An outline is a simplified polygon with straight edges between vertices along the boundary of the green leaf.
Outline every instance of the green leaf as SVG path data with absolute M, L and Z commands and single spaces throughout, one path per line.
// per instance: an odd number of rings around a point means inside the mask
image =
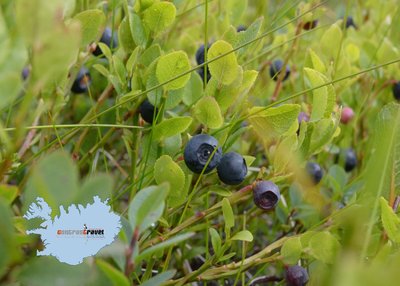
M 159 140 L 168 137 L 170 137 L 183 132 L 189 127 L 192 122 L 192 118 L 190 117 L 174 117 L 176 118 L 172 118 L 164 120 L 159 124 L 154 127 L 154 129 L 155 139 Z
M 106 20 L 104 13 L 100 10 L 96 9 L 87 10 L 75 15 L 73 19 L 80 23 L 82 38 L 81 42 L 81 46 L 86 46 L 95 41 L 100 37 L 102 30 Z
M 295 151 L 297 147 L 298 142 L 298 138 L 296 134 L 292 134 L 292 135 L 286 137 L 280 142 L 275 151 L 273 165 L 277 174 L 280 174 L 284 172 L 293 160 L 295 157 Z
M 326 72 L 326 68 L 325 65 L 315 52 L 310 48 L 309 47 L 308 53 L 306 59 L 305 67 L 308 67 L 317 71 L 323 74 Z
M 340 249 L 340 244 L 336 238 L 329 232 L 324 231 L 318 233 L 311 237 L 309 243 L 310 251 L 313 257 L 325 263 L 334 263 L 337 254 Z
M 399 243 L 400 241 L 400 218 L 395 214 L 393 210 L 389 205 L 385 198 L 381 197 L 380 199 L 381 213 L 381 218 L 383 226 L 389 238 L 394 242 Z
M 76 198 L 73 200 L 77 203 L 84 203 L 92 201 L 94 196 L 98 196 L 103 200 L 110 199 L 113 186 L 113 182 L 112 178 L 108 175 L 104 174 L 98 174 L 93 176 L 89 177 L 84 181 L 82 186 L 81 186 Z
M 17 186 L 2 184 L 0 186 L 0 199 L 4 199 L 5 202 L 9 204 L 10 204 L 14 201 L 17 196 L 19 192 L 18 188 Z
M 185 105 L 190 106 L 194 105 L 202 96 L 203 88 L 203 82 L 198 73 L 193 73 L 195 74 L 192 74 L 190 79 L 188 83 L 185 87 L 184 93 L 183 96 L 183 101 Z
M 134 230 L 137 226 L 141 232 L 148 228 L 160 218 L 164 209 L 165 204 L 164 202 L 168 194 L 169 190 L 169 185 L 165 183 L 157 186 L 151 186 L 141 190 L 136 195 L 130 203 L 128 212 L 129 222 Z
M 132 37 L 136 45 L 144 47 L 146 45 L 147 39 L 148 37 L 141 19 L 136 13 L 131 13 L 129 17 L 130 30 L 131 30 Z
M 299 237 L 292 237 L 287 240 L 286 240 L 281 249 L 281 254 L 283 258 L 284 263 L 289 264 L 296 264 L 300 258 L 301 257 L 302 249 L 302 245 Z
M 234 220 L 234 216 L 232 208 L 228 199 L 226 198 L 225 197 L 222 201 L 222 209 L 225 225 L 225 230 L 227 237 L 230 237 L 230 229 L 234 227 L 235 223 Z
M 176 272 L 176 270 L 168 270 L 161 273 L 142 283 L 141 282 L 141 286 L 159 286 L 164 282 L 173 278 Z
M 105 261 L 98 259 L 96 259 L 96 264 L 107 277 L 112 281 L 112 285 L 115 286 L 120 286 L 118 285 L 125 286 L 129 286 L 130 284 L 129 280 L 127 279 L 125 275 L 113 267 L 112 265 Z
M 176 51 L 161 57 L 158 61 L 156 71 L 156 75 L 159 82 L 162 83 L 169 81 L 175 77 L 190 70 L 190 65 L 188 57 L 186 53 L 182 51 Z M 186 74 L 164 85 L 165 90 L 173 90 L 183 88 L 190 79 L 190 74 Z
M 187 240 L 191 237 L 196 233 L 188 232 L 190 233 L 186 233 L 179 235 L 178 235 L 172 238 L 146 249 L 136 257 L 135 262 L 137 263 L 143 260 L 150 258 L 153 254 L 162 250 L 168 247 L 175 246 L 179 243 L 183 241 Z
M 341 41 L 342 36 L 342 32 L 338 24 L 336 23 L 332 25 L 331 25 L 329 29 L 324 33 L 320 41 L 319 42 L 322 50 L 324 54 L 329 60 L 336 59 L 337 56 L 339 51 L 342 40 Z
M 143 20 L 147 27 L 153 32 L 159 33 L 165 30 L 169 26 L 173 23 L 176 15 L 176 8 L 172 3 L 163 1 L 163 2 L 156 3 L 154 4 L 144 11 L 143 16 Z
M 323 86 L 313 90 L 313 107 L 310 120 L 315 121 L 324 118 L 330 118 L 335 105 L 336 99 L 335 91 L 331 83 L 330 85 Z M 325 76 L 319 72 L 313 69 L 308 68 L 304 68 L 304 74 L 306 83 L 309 88 L 314 88 L 329 82 Z
M 233 41 L 229 41 L 235 49 L 236 48 L 243 45 L 244 44 L 253 40 L 258 36 L 260 30 L 263 23 L 264 17 L 259 17 L 261 18 L 256 19 L 246 30 L 239 33 L 236 33 L 236 36 Z M 253 46 L 255 45 L 251 44 L 244 47 L 238 50 L 237 52 L 239 56 L 244 54 Z
M 263 139 L 267 141 L 273 139 L 281 137 L 279 136 L 294 134 L 298 127 L 298 123 L 297 118 L 300 111 L 300 106 L 295 104 L 285 104 L 278 107 L 266 109 L 262 107 L 254 107 L 250 109 L 249 114 L 250 114 L 249 121 L 252 126 L 257 134 Z
M 185 175 L 184 173 L 177 163 L 174 162 L 171 157 L 167 155 L 162 155 L 156 162 L 154 166 L 154 177 L 158 185 L 159 184 L 166 182 L 168 182 L 170 186 L 170 191 L 167 202 L 170 207 L 174 207 L 178 206 L 183 203 L 186 199 L 187 194 L 185 191 Z
M 49 256 L 41 256 L 39 257 L 34 257 L 23 264 L 18 274 L 17 281 L 23 285 L 37 286 L 46 285 L 102 285 L 104 282 L 104 276 L 101 276 L 96 266 L 88 263 L 82 263 L 78 265 L 67 265 L 69 264 L 59 262 L 55 257 Z
M 258 76 L 258 71 L 254 70 L 247 70 L 243 72 L 243 78 L 242 83 L 240 89 L 240 93 L 245 93 L 249 91 L 250 89 L 254 84 Z
M 11 211 L 5 201 L 0 197 L 0 218 L 1 216 L 0 225 L 1 232 L 0 237 L 0 276 L 3 276 L 6 270 L 6 268 L 10 260 L 12 259 L 13 253 L 15 251 L 14 247 L 14 233 L 13 235 L 14 229 L 13 222 L 11 217 L 12 215 Z
M 151 66 L 149 65 L 153 63 L 154 59 L 155 60 L 161 56 L 161 47 L 157 44 L 151 46 L 142 53 L 138 61 L 139 64 L 144 66 L 145 67 Z
M 221 127 L 223 123 L 223 119 L 221 113 L 221 111 L 217 102 L 214 97 L 206 96 L 199 100 L 193 109 L 193 114 L 196 118 L 198 120 L 203 124 L 211 128 L 215 129 Z
M 52 217 L 53 217 L 59 214 L 59 206 L 63 205 L 65 208 L 69 206 L 79 194 L 78 179 L 78 171 L 72 160 L 68 154 L 61 151 L 59 151 L 46 156 L 37 163 L 28 179 L 24 193 L 25 195 L 24 213 L 28 210 L 28 206 L 35 201 L 37 197 L 42 197 L 53 210 Z M 82 204 L 86 202 L 78 202 Z
M 211 237 L 211 243 L 215 254 L 218 254 L 221 248 L 222 242 L 219 233 L 213 228 L 209 228 L 209 232 Z
M 134 39 L 133 39 L 128 18 L 124 18 L 121 22 L 118 31 L 118 41 L 121 45 L 126 53 L 132 53 L 132 52 L 136 47 L 136 45 Z
M 231 239 L 232 240 L 237 240 L 250 242 L 253 241 L 253 236 L 251 232 L 247 230 L 242 230 L 235 234 Z
M 220 82 L 225 85 L 229 85 L 236 79 L 238 71 L 238 65 L 236 56 L 234 52 L 231 53 L 216 60 L 209 64 L 209 69 L 212 76 Z M 209 61 L 218 57 L 233 50 L 233 47 L 228 43 L 224 41 L 220 40 L 214 43 L 213 43 L 208 52 L 207 56 Z
M 238 71 L 236 79 L 232 83 L 228 85 L 222 85 L 216 80 L 212 78 L 207 85 L 206 90 L 206 94 L 211 95 L 209 96 L 214 96 L 222 112 L 224 112 L 234 104 L 237 100 L 239 96 L 242 87 L 243 75 L 243 70 L 241 66 L 238 66 Z

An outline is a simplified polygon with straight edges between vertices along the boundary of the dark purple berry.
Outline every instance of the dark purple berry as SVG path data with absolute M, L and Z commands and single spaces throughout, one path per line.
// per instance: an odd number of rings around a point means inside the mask
M 206 134 L 200 134 L 191 138 L 187 144 L 184 151 L 184 160 L 187 166 L 192 172 L 196 173 L 200 173 L 205 169 L 204 173 L 208 173 L 214 169 L 220 162 L 222 155 L 222 151 L 221 147 L 218 147 L 218 141 L 213 137 Z M 209 162 L 206 168 L 205 167 L 207 163 L 209 160 Z M 216 149 L 215 154 L 214 152 L 215 148 Z
M 348 28 L 353 27 L 355 29 L 357 29 L 357 25 L 355 23 L 353 18 L 351 17 L 353 16 L 348 16 L 346 19 L 346 26 L 344 27 Z
M 397 82 L 393 84 L 392 89 L 393 94 L 394 98 L 398 101 L 400 101 L 400 81 L 397 81 Z
M 110 49 L 113 49 L 117 47 L 118 45 L 117 34 L 115 30 L 113 34 L 113 32 L 110 27 L 106 27 L 99 42 L 106 44 Z M 96 49 L 93 51 L 93 55 L 98 56 L 102 55 L 103 54 L 99 46 L 97 45 Z
M 351 172 L 357 165 L 357 157 L 355 151 L 351 148 L 345 150 L 345 166 L 344 168 L 346 172 Z
M 256 182 L 253 188 L 253 199 L 256 206 L 264 210 L 272 210 L 277 204 L 280 198 L 280 193 L 279 189 L 277 185 L 270 181 L 259 181 L 257 182 Z
M 157 114 L 157 108 L 155 108 L 146 98 L 142 103 L 139 108 L 139 112 L 144 121 L 145 121 L 148 123 L 152 124 L 155 117 L 155 111 Z
M 323 170 L 319 164 L 312 162 L 308 162 L 306 166 L 307 173 L 308 173 L 314 183 L 317 184 L 321 181 L 322 178 L 324 173 Z
M 309 276 L 308 275 L 307 270 L 300 266 L 296 265 L 292 266 L 290 266 L 286 268 L 285 279 L 286 277 L 287 286 L 302 286 L 306 285 L 309 280 Z
M 246 31 L 247 27 L 243 25 L 239 25 L 237 28 L 237 32 L 239 32 Z
M 245 159 L 239 154 L 235 152 L 230 152 L 223 155 L 219 164 L 217 167 L 218 176 L 220 180 L 226 184 L 231 185 L 237 185 L 243 182 L 247 174 L 247 165 Z
M 27 78 L 29 77 L 30 72 L 30 68 L 28 67 L 24 67 L 22 71 L 21 76 L 24 81 L 28 79 Z
M 89 71 L 86 67 L 83 66 L 79 71 L 75 80 L 72 85 L 71 90 L 74 93 L 86 93 L 91 83 L 91 77 Z
M 275 81 L 277 81 L 279 77 L 279 75 L 283 68 L 283 64 L 284 64 L 282 60 L 276 60 L 271 64 L 270 69 L 270 74 L 271 78 Z M 289 78 L 290 73 L 290 69 L 289 65 L 286 65 L 285 74 L 282 81 L 284 81 Z

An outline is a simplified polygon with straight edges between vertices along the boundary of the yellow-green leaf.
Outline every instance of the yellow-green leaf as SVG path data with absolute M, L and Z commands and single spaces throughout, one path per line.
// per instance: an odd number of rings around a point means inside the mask
M 234 81 L 237 76 L 238 70 L 238 65 L 236 56 L 234 52 L 233 52 L 220 58 L 214 61 L 209 64 L 210 74 L 223 84 L 228 85 Z M 220 40 L 213 44 L 208 51 L 208 59 L 209 61 L 218 57 L 233 50 L 233 47 L 228 43 L 224 41 Z
M 322 74 L 316 70 L 308 68 L 304 68 L 304 75 L 305 81 L 308 87 L 313 88 L 317 88 L 312 91 L 313 97 L 313 106 L 310 120 L 315 121 L 324 118 L 330 118 L 332 114 L 334 107 L 336 99 L 335 91 L 331 83 L 322 87 L 318 87 L 325 84 L 330 81 Z
M 161 83 L 169 81 L 175 77 L 190 70 L 190 65 L 188 57 L 186 53 L 182 51 L 176 51 L 161 57 L 158 61 L 156 71 L 157 80 Z M 173 90 L 183 88 L 190 79 L 190 74 L 186 74 L 164 85 L 165 90 Z
M 73 19 L 78 21 L 80 23 L 81 29 L 82 38 L 81 45 L 85 46 L 97 40 L 100 35 L 106 20 L 104 13 L 100 10 L 96 9 L 87 10 L 75 15 Z
M 174 207 L 178 206 L 184 202 L 186 198 L 187 193 L 185 191 L 185 177 L 184 173 L 177 163 L 174 162 L 171 157 L 167 155 L 162 155 L 156 162 L 154 166 L 154 177 L 157 183 L 160 184 L 167 181 L 170 185 L 170 192 L 168 196 L 167 202 L 170 207 Z
M 221 127 L 223 123 L 223 119 L 221 113 L 221 111 L 217 102 L 214 97 L 208 96 L 201 98 L 194 107 L 194 116 L 203 124 L 209 127 L 210 128 L 217 128 Z
M 155 140 L 156 139 L 162 139 L 168 137 L 170 137 L 183 132 L 189 127 L 192 122 L 192 118 L 190 117 L 174 117 L 176 118 L 172 118 L 164 120 L 159 124 L 154 127 Z
M 173 23 L 176 15 L 176 9 L 173 4 L 169 2 L 163 1 L 164 2 L 155 3 L 145 10 L 143 14 L 143 18 L 144 22 L 151 31 L 159 33 L 164 30 Z
M 393 210 L 389 205 L 385 198 L 381 196 L 380 200 L 381 212 L 381 218 L 383 226 L 389 238 L 394 242 L 399 243 L 400 241 L 400 218 L 395 214 Z

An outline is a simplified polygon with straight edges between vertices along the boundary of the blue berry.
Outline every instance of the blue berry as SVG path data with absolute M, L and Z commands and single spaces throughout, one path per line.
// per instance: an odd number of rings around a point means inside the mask
M 157 114 L 157 108 L 155 108 L 146 98 L 142 103 L 139 108 L 139 112 L 144 121 L 151 124 L 153 123 L 154 115 L 155 111 Z
M 203 43 L 196 52 L 196 61 L 198 65 L 200 65 L 204 63 L 205 49 L 205 47 Z M 197 70 L 197 71 L 200 76 L 204 82 L 204 65 Z M 208 82 L 210 80 L 211 76 L 208 66 L 207 69 L 207 75 L 206 82 Z M 207 50 L 211 47 L 211 44 L 209 44 Z
M 243 25 L 239 25 L 237 28 L 237 32 L 239 32 L 246 31 L 247 27 Z
M 245 161 L 243 157 L 239 154 L 235 152 L 230 152 L 223 155 L 221 160 L 217 168 L 218 176 L 220 180 L 226 184 L 231 185 L 237 185 L 243 182 L 247 174 L 247 166 Z
M 270 69 L 270 75 L 273 80 L 277 81 L 279 77 L 279 75 L 283 68 L 283 61 L 281 60 L 276 60 L 271 64 Z M 286 67 L 285 74 L 283 80 L 284 81 L 289 77 L 290 73 L 290 68 L 288 64 Z
M 353 16 L 348 16 L 346 19 L 346 28 L 354 27 L 352 28 L 357 29 L 357 25 L 355 23 L 353 18 L 351 17 Z
M 91 77 L 88 69 L 87 68 L 83 66 L 79 71 L 75 80 L 71 88 L 71 91 L 75 93 L 86 93 L 91 83 Z
M 345 150 L 345 164 L 344 168 L 346 172 L 351 172 L 357 165 L 357 157 L 355 151 L 351 148 Z
M 118 45 L 118 44 L 116 33 L 118 32 L 114 31 L 114 36 L 113 33 L 111 29 L 112 28 L 106 27 L 99 42 L 106 44 L 110 49 L 113 49 L 117 47 Z M 97 46 L 95 50 L 94 52 L 93 50 L 93 55 L 98 56 L 102 55 L 103 54 L 99 46 Z
M 278 202 L 280 198 L 280 193 L 279 189 L 277 185 L 270 181 L 260 181 L 256 182 L 253 188 L 253 199 L 256 206 L 264 210 L 271 210 L 275 207 Z
M 295 266 L 291 266 L 287 267 L 285 275 L 286 281 L 288 286 L 302 286 L 306 285 L 309 280 L 309 277 L 306 269 L 298 265 L 293 265 Z
M 394 98 L 398 101 L 400 101 L 400 81 L 397 81 L 397 82 L 393 84 L 392 89 L 393 94 Z
M 221 147 L 218 147 L 218 141 L 214 137 L 204 134 L 200 134 L 191 138 L 187 144 L 184 151 L 184 160 L 187 166 L 192 172 L 197 173 L 201 173 L 204 168 L 205 170 L 204 173 L 208 173 L 214 169 L 219 163 L 221 159 L 222 155 L 222 151 Z M 212 158 L 209 160 L 215 149 L 217 148 Z M 208 165 L 205 169 L 207 163 L 209 161 Z
M 314 183 L 317 184 L 321 181 L 322 178 L 324 173 L 323 170 L 319 164 L 312 162 L 308 162 L 306 166 L 306 169 L 309 175 Z

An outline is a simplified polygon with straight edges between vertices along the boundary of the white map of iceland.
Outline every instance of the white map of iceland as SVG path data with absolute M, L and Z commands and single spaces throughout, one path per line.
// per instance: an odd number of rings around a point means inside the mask
M 72 265 L 76 265 L 82 262 L 83 258 L 94 255 L 102 248 L 112 243 L 118 234 L 121 228 L 120 217 L 112 212 L 110 207 L 105 200 L 103 203 L 98 196 L 94 196 L 92 204 L 88 204 L 84 207 L 78 203 L 78 207 L 73 204 L 68 207 L 68 212 L 66 212 L 63 206 L 60 206 L 60 215 L 55 217 L 53 221 L 51 217 L 52 210 L 46 202 L 42 198 L 38 197 L 35 202 L 31 204 L 24 218 L 28 220 L 35 218 L 43 219 L 45 221 L 39 225 L 43 228 L 28 230 L 26 234 L 39 234 L 45 247 L 43 251 L 37 251 L 37 256 L 49 255 L 54 256 L 60 261 Z

